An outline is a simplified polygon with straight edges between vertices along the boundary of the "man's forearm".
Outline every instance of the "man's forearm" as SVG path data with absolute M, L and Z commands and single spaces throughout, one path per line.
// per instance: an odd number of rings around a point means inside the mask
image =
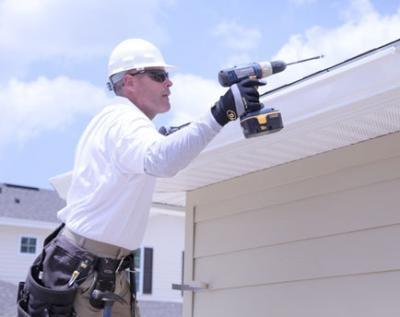
M 190 125 L 164 138 L 158 140 L 149 147 L 146 152 L 144 164 L 144 169 L 147 174 L 159 177 L 169 177 L 173 176 L 182 169 L 186 167 L 209 143 L 218 133 L 222 128 L 215 120 L 211 113 L 208 113 L 200 119 L 191 123 Z

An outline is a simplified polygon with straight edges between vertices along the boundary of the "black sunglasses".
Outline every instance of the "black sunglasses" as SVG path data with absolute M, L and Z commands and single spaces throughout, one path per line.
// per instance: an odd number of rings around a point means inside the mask
M 129 75 L 134 76 L 140 74 L 148 74 L 149 77 L 153 80 L 160 83 L 164 82 L 165 80 L 169 78 L 169 73 L 163 70 L 142 70 L 135 73 L 128 73 Z

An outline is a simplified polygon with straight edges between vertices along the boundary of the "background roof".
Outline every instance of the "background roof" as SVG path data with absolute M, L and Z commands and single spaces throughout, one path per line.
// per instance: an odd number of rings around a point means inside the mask
M 58 210 L 59 210 L 65 206 L 65 202 L 59 197 L 55 191 L 51 190 L 8 184 L 0 183 L 0 217 L 36 220 L 50 222 L 59 222 L 56 216 Z

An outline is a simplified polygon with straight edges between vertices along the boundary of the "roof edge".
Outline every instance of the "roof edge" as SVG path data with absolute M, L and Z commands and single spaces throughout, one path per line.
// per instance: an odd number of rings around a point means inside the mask
M 299 83 L 309 79 L 329 72 L 333 70 L 341 67 L 351 63 L 355 61 L 383 50 L 395 44 L 398 44 L 395 46 L 400 46 L 400 38 L 380 46 L 361 53 L 343 61 L 326 68 L 310 74 L 299 79 L 267 91 L 259 95 L 262 97 L 267 96 L 281 90 Z

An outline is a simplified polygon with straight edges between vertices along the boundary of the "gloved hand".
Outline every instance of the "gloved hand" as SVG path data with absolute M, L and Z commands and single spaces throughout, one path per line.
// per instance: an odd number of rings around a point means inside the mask
M 211 109 L 212 114 L 218 123 L 223 126 L 229 122 L 235 120 L 244 113 L 256 111 L 261 109 L 261 105 L 259 99 L 259 94 L 256 87 L 265 85 L 265 83 L 258 80 L 249 79 L 245 79 L 231 86 L 229 90 L 219 99 Z

